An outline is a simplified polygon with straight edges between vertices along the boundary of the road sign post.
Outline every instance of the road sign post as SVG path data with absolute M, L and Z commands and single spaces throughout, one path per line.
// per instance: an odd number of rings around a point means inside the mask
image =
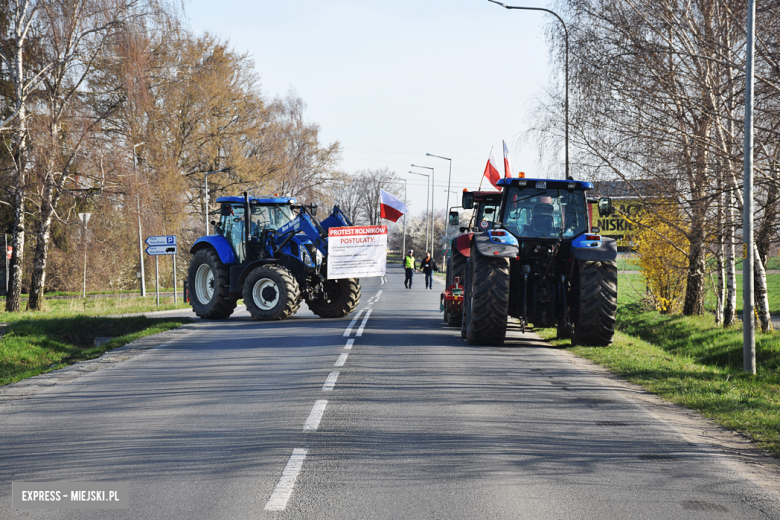
M 159 306 L 159 264 L 158 257 L 161 255 L 173 255 L 174 284 L 174 288 L 176 287 L 176 263 L 177 245 L 176 236 L 171 235 L 167 236 L 149 236 L 145 241 L 148 246 L 146 249 L 146 253 L 155 257 L 156 300 L 156 305 Z M 174 304 L 177 301 L 176 294 L 174 289 Z

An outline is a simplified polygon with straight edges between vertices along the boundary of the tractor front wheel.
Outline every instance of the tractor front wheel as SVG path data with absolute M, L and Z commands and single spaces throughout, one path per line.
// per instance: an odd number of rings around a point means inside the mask
M 361 295 L 361 287 L 358 279 L 352 278 L 346 279 L 325 280 L 324 287 L 327 298 L 321 299 L 306 300 L 307 305 L 314 314 L 323 318 L 340 318 L 349 315 L 356 307 L 359 303 Z
M 286 319 L 298 311 L 300 303 L 300 289 L 297 282 L 288 269 L 278 265 L 264 265 L 253 270 L 245 280 L 243 288 L 243 298 L 247 309 L 254 319 L 265 321 Z
M 573 333 L 571 339 L 573 345 L 606 346 L 612 343 L 616 318 L 617 300 L 617 286 L 618 280 L 616 262 L 612 261 L 580 261 L 579 266 L 578 303 Z
M 474 263 L 471 295 L 469 323 L 467 329 L 467 340 L 470 345 L 504 345 L 507 327 L 507 320 L 510 286 L 510 278 L 509 259 L 501 257 L 486 257 L 473 250 L 470 260 Z
M 225 319 L 231 315 L 236 306 L 236 300 L 229 297 L 228 278 L 228 270 L 220 260 L 216 251 L 210 248 L 205 248 L 196 252 L 191 261 L 188 272 L 188 284 L 190 288 L 190 302 L 196 315 L 205 319 Z

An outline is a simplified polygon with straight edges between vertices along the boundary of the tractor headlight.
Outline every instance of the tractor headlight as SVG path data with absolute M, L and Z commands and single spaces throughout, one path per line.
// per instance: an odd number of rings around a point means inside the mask
M 300 258 L 303 264 L 308 267 L 314 267 L 314 264 L 310 255 L 306 249 L 305 247 L 301 247 L 300 250 Z
M 322 264 L 324 257 L 322 253 L 321 253 L 319 249 L 317 249 L 315 254 L 316 258 L 316 265 L 318 266 L 322 265 Z

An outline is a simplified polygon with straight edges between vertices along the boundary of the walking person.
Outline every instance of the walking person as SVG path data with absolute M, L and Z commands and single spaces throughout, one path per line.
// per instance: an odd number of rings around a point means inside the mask
M 412 281 L 413 273 L 415 270 L 415 260 L 413 254 L 413 250 L 410 249 L 404 259 L 405 275 L 405 279 L 404 284 L 407 289 L 412 289 Z
M 425 276 L 425 283 L 427 289 L 432 289 L 432 276 L 434 271 L 438 271 L 438 267 L 435 261 L 432 257 L 430 253 L 427 253 L 425 258 L 421 262 L 420 266 L 420 270 L 424 272 Z

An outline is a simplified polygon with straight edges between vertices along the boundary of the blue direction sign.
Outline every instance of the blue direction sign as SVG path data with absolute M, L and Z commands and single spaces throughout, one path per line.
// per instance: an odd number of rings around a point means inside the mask
M 145 241 L 147 245 L 152 246 L 175 246 L 177 242 L 176 241 L 176 236 L 149 236 Z

